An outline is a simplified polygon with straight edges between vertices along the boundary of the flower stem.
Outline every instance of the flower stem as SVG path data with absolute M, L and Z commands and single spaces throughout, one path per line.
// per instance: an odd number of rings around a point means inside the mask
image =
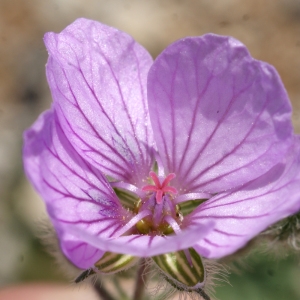
M 115 300 L 109 293 L 101 283 L 99 280 L 97 280 L 94 285 L 94 288 L 100 299 L 105 300 Z
M 118 277 L 114 276 L 112 280 L 113 280 L 114 287 L 115 287 L 118 293 L 118 297 L 119 297 L 118 299 L 126 300 L 130 300 L 128 296 L 120 284 L 119 279 Z
M 205 293 L 203 289 L 199 289 L 195 291 L 205 300 L 210 300 L 210 297 Z
M 142 258 L 140 261 L 137 274 L 136 281 L 135 291 L 134 295 L 133 300 L 142 300 L 142 299 L 144 292 L 146 279 L 145 276 L 146 263 L 145 259 Z

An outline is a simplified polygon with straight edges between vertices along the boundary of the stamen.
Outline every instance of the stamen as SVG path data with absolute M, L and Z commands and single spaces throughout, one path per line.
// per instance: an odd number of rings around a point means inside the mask
M 145 193 L 140 189 L 134 185 L 120 181 L 116 181 L 118 182 L 110 182 L 110 185 L 113 187 L 120 188 L 126 190 L 135 194 L 140 198 L 141 198 L 145 197 Z
M 137 223 L 145 217 L 152 214 L 153 213 L 149 210 L 143 210 L 143 211 L 134 216 L 129 222 L 115 233 L 113 237 L 115 238 L 120 236 L 126 232 L 131 228 Z
M 159 226 L 162 222 L 162 220 L 164 216 L 164 209 L 165 209 L 164 205 L 155 205 L 154 209 L 153 210 L 152 221 L 155 228 L 159 227 Z
M 172 228 L 176 234 L 182 233 L 181 232 L 181 230 L 178 224 L 170 215 L 166 215 L 164 218 L 164 219 Z
M 167 194 L 164 199 L 165 200 L 164 203 L 164 209 L 166 213 L 167 214 L 172 216 L 176 216 L 176 205 L 174 205 L 174 203 Z
M 182 231 L 181 230 L 178 224 L 171 216 L 167 215 L 164 219 L 173 229 L 176 234 L 178 234 Z M 184 252 L 188 262 L 189 263 L 192 268 L 193 266 L 192 259 L 190 253 L 188 249 L 185 249 Z

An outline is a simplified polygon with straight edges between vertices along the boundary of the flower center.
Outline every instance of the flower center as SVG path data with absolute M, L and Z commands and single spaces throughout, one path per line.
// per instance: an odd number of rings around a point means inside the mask
M 157 205 L 162 203 L 162 200 L 165 193 L 177 194 L 177 190 L 173 187 L 168 185 L 172 179 L 173 179 L 177 176 L 173 173 L 171 173 L 164 179 L 165 180 L 161 183 L 158 177 L 155 172 L 151 171 L 149 175 L 152 179 L 154 183 L 154 185 L 147 185 L 142 188 L 143 191 L 151 191 L 156 192 L 156 196 L 155 196 Z
M 159 177 L 155 172 L 151 171 L 149 174 L 153 184 L 149 184 L 139 188 L 131 184 L 121 181 L 113 181 L 110 183 L 124 207 L 128 210 L 130 220 L 116 233 L 119 236 L 127 232 L 144 234 L 159 235 L 177 234 L 180 232 L 184 217 L 189 214 L 204 201 L 212 196 L 204 192 L 196 193 L 191 193 L 178 195 L 177 189 L 173 186 L 169 185 L 171 181 L 176 175 L 172 172 L 164 178 Z M 163 173 L 163 170 L 158 169 L 159 173 Z M 124 221 L 127 219 L 124 216 Z
M 146 214 L 148 211 L 148 215 L 139 220 L 136 224 L 136 227 L 140 233 L 147 234 L 151 233 L 154 234 L 161 234 L 163 235 L 173 233 L 180 230 L 178 223 L 178 220 L 180 223 L 178 209 L 175 204 L 170 194 L 174 195 L 177 194 L 177 189 L 169 185 L 170 181 L 175 178 L 175 174 L 172 173 L 166 176 L 164 180 L 160 182 L 160 180 L 156 173 L 151 171 L 149 175 L 153 181 L 154 185 L 146 185 L 141 189 L 145 192 L 150 192 L 147 196 L 142 198 L 136 205 L 136 211 L 137 215 L 144 216 L 141 214 Z

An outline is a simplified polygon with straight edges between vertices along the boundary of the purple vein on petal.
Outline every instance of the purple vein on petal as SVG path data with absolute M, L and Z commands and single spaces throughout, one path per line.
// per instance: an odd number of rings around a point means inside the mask
M 199 193 L 194 193 L 182 194 L 178 196 L 174 199 L 174 202 L 177 204 L 190 200 L 203 199 L 209 199 L 213 196 L 212 195 L 208 193 L 201 192 Z
M 87 179 L 76 172 L 67 164 L 56 155 L 48 146 L 49 145 L 44 144 L 46 149 L 47 149 L 49 153 L 50 153 L 58 160 L 60 160 L 62 165 L 67 169 L 77 176 L 87 184 L 91 186 L 92 187 L 96 188 L 103 193 L 107 193 L 106 192 L 100 189 L 86 180 Z M 63 188 L 66 189 L 66 188 L 62 182 L 57 178 L 56 174 L 52 173 L 54 177 L 58 180 Z M 88 167 L 88 165 L 84 165 L 87 167 Z M 91 171 L 93 173 L 91 169 L 88 170 Z M 102 181 L 100 177 L 99 179 L 101 181 Z M 44 181 L 46 181 L 45 178 Z M 52 187 L 53 189 L 55 188 L 53 187 Z
M 224 203 L 213 206 L 211 204 L 215 202 L 218 202 L 218 199 L 214 200 L 215 201 L 210 202 L 208 207 L 205 207 L 205 203 L 202 208 L 201 206 L 201 211 L 204 211 L 217 208 L 234 205 L 248 201 L 254 201 L 255 199 L 263 197 L 271 193 L 273 193 L 288 185 L 290 183 L 288 183 L 284 185 L 279 187 L 278 189 L 273 189 L 275 190 L 265 192 L 265 193 L 250 197 L 235 201 L 232 201 L 228 203 Z
M 155 237 L 156 236 L 149 236 L 148 245 L 149 249 L 150 248 L 153 241 Z
M 193 220 L 209 219 L 211 218 L 214 219 L 232 219 L 241 220 L 252 219 L 265 217 L 270 215 L 269 211 L 268 213 L 256 215 L 248 216 L 239 216 L 232 214 L 234 215 L 216 215 L 198 216 L 193 216 Z
M 206 92 L 213 77 L 212 76 L 208 77 L 207 81 L 203 90 L 199 96 L 199 92 L 198 91 L 198 96 L 196 104 L 196 106 L 193 111 L 192 120 L 192 125 L 190 129 L 190 133 L 194 131 L 195 121 L 198 114 L 198 109 L 200 102 L 201 98 Z M 190 145 L 192 135 L 190 134 L 188 137 L 188 139 L 184 149 L 183 154 L 181 157 L 180 162 L 178 169 L 180 172 L 182 165 L 187 158 L 188 157 L 187 153 Z M 185 172 L 185 174 L 182 174 L 182 178 L 184 178 L 188 173 L 198 158 L 196 157 L 195 156 L 194 162 L 190 164 L 190 166 Z M 207 144 L 206 142 L 203 147 L 198 151 L 198 155 L 200 155 L 205 148 Z M 199 88 L 198 85 L 197 88 Z M 189 183 L 186 184 L 189 185 Z
M 140 70 L 141 70 L 140 66 L 140 62 L 137 57 L 136 52 L 134 52 L 136 61 L 138 65 L 139 66 L 138 71 L 139 84 L 141 88 L 141 95 L 143 107 L 144 115 L 144 120 L 147 120 L 148 118 L 148 126 L 145 126 L 145 134 L 147 138 L 147 143 L 148 147 L 150 145 L 149 136 L 150 132 L 149 131 L 149 126 L 151 125 L 148 112 L 148 103 L 146 100 L 147 95 L 145 89 L 144 91 L 144 86 L 142 83 L 141 74 Z M 153 153 L 146 153 L 146 158 L 147 160 L 145 164 L 149 166 L 152 162 L 150 157 L 153 157 Z
M 248 236 L 245 234 L 239 234 L 227 232 L 216 228 L 215 227 L 214 231 L 219 233 L 222 234 L 229 236 L 241 237 Z
M 242 90 L 236 95 L 232 97 L 232 98 L 228 104 L 227 108 L 224 113 L 220 120 L 217 123 L 214 129 L 203 145 L 198 151 L 194 158 L 190 163 L 190 165 L 188 169 L 183 174 L 183 179 L 188 174 L 193 167 L 193 166 L 199 158 L 204 150 L 208 145 L 221 125 L 226 116 L 229 112 L 236 99 L 250 87 L 253 83 L 253 82 L 248 86 L 246 87 Z M 221 157 L 218 161 L 211 165 L 207 167 L 198 174 L 197 173 L 197 177 L 199 177 L 206 173 L 209 170 L 216 165 L 220 163 L 227 157 L 233 153 L 240 148 L 243 144 L 243 143 L 253 130 L 254 126 L 258 120 L 259 117 L 263 111 L 263 109 L 256 117 L 255 121 L 250 128 L 243 139 L 232 149 L 232 151 Z M 186 182 L 187 186 L 190 186 L 191 182 L 195 181 L 195 177 Z M 204 183 L 197 186 L 198 189 L 202 186 L 206 184 L 207 183 Z M 215 178 L 211 181 L 214 181 L 218 178 Z M 183 155 L 184 158 L 187 155 Z M 194 110 L 194 114 L 195 116 L 195 112 Z
M 72 252 L 73 252 L 79 248 L 81 247 L 85 247 L 86 245 L 86 243 L 79 243 L 74 246 L 67 249 Z
M 112 220 L 111 224 L 107 224 L 106 226 L 102 228 L 98 231 L 97 231 L 95 235 L 98 236 L 99 236 L 106 232 L 107 233 L 110 229 L 111 231 L 112 227 L 116 227 L 109 233 L 108 237 L 111 238 L 112 238 L 116 231 L 118 231 L 123 225 L 123 223 L 119 224 L 120 222 L 115 221 L 113 222 Z
M 202 239 L 209 244 L 215 247 L 230 247 L 230 245 L 220 245 L 210 241 L 210 240 L 206 238 Z
M 84 144 L 89 147 L 90 147 L 90 150 L 82 150 L 84 153 L 93 152 L 100 154 L 99 149 L 94 148 L 92 145 L 87 144 L 87 142 L 79 136 L 76 132 L 72 130 L 74 135 Z M 101 154 L 105 159 L 107 161 L 114 165 L 119 169 L 123 170 L 125 173 L 125 168 L 121 165 L 116 163 L 116 161 L 107 156 L 102 152 Z M 98 163 L 99 162 L 95 161 L 95 164 L 97 164 L 104 168 L 109 172 L 113 173 L 122 177 L 122 174 L 115 171 L 116 170 L 111 169 L 108 167 Z M 71 126 L 68 120 L 64 117 L 65 122 L 67 122 L 69 127 L 71 128 Z M 104 140 L 102 141 L 105 143 L 106 143 Z M 63 115 L 63 112 L 62 113 Z
M 59 34 L 50 33 L 46 35 L 45 42 L 51 58 L 48 63 L 49 80 L 50 88 L 52 81 L 55 94 L 55 85 L 59 86 L 52 74 L 62 77 L 66 85 L 58 94 L 57 102 L 61 102 L 59 94 L 66 95 L 66 101 L 60 105 L 62 110 L 68 111 L 68 106 L 72 105 L 78 119 L 83 119 L 85 127 L 90 127 L 90 132 L 94 131 L 94 135 L 90 136 L 91 141 L 84 137 L 84 128 L 80 128 L 77 136 L 74 136 L 75 141 L 74 145 L 87 160 L 97 163 L 97 155 L 101 157 L 100 161 L 104 160 L 109 161 L 102 154 L 112 152 L 112 157 L 119 157 L 116 161 L 112 159 L 108 165 L 124 174 L 117 179 L 140 181 L 131 177 L 138 174 L 151 167 L 153 156 L 153 139 L 150 125 L 145 93 L 146 73 L 152 63 L 151 56 L 128 35 L 112 28 L 89 20 L 80 19 Z M 103 144 L 105 151 L 83 151 L 81 145 L 95 144 L 100 135 L 107 141 Z M 91 108 L 95 108 L 100 111 L 100 115 L 106 116 L 104 127 L 100 124 L 99 131 L 97 125 L 97 117 L 94 113 L 89 117 Z M 111 137 L 102 136 L 101 132 L 108 129 L 112 131 Z M 68 126 L 75 129 L 71 114 L 66 113 L 64 119 L 69 118 L 73 126 Z M 112 86 L 112 90 L 106 90 L 103 84 L 109 82 Z M 111 109 L 109 103 L 117 104 L 119 110 Z M 118 116 L 124 119 L 120 124 L 115 120 Z M 84 98 L 93 98 L 89 106 Z M 83 144 L 82 139 L 77 140 L 79 135 L 88 142 Z M 109 144 L 115 145 L 117 149 L 108 148 Z M 116 51 L 115 56 L 111 55 L 111 50 Z M 99 64 L 103 64 L 103 68 L 99 70 Z M 100 164 L 102 170 L 106 167 Z M 116 64 L 119 60 L 123 64 Z M 108 45 L 103 46 L 106 40 Z M 139 111 L 143 114 L 136 115 Z M 69 95 L 73 93 L 73 99 Z M 115 164 L 121 164 L 123 168 Z M 72 142 L 73 136 L 69 138 Z M 76 72 L 71 75 L 71 71 Z M 108 97 L 109 101 L 104 101 Z
M 96 223 L 102 222 L 110 220 L 111 219 L 105 218 L 100 218 L 89 220 L 77 219 L 79 220 L 67 220 L 59 218 L 52 218 L 62 223 L 69 224 L 79 225 L 78 224 L 82 225 L 80 224 L 90 225 Z M 111 227 L 111 223 L 109 227 L 108 225 L 103 231 L 106 230 Z M 114 222 L 110 222 L 112 223 Z
M 175 137 L 177 136 L 176 131 L 176 121 L 174 115 L 174 106 L 171 104 L 173 104 L 174 90 L 174 83 L 178 69 L 178 62 L 179 56 L 176 61 L 176 63 L 172 77 L 170 89 L 171 94 L 168 98 L 170 103 L 171 110 L 172 128 L 172 145 L 173 143 L 172 151 L 172 155 L 173 159 L 175 157 L 176 149 L 176 144 Z M 170 162 L 168 158 L 168 165 L 170 171 Z M 173 163 L 175 164 L 175 162 Z M 175 165 L 173 166 L 175 167 Z
M 133 135 L 135 137 L 137 136 L 136 132 L 136 128 L 133 124 L 132 118 L 128 111 L 128 109 L 125 103 L 126 103 L 124 96 L 121 89 L 120 84 L 117 78 L 116 79 L 116 75 L 112 68 L 110 63 L 107 58 L 104 54 L 99 47 L 99 51 L 102 55 L 110 69 L 114 79 L 119 91 L 119 95 L 121 96 L 121 100 L 123 105 L 124 112 L 125 111 L 130 124 Z M 144 154 L 141 148 L 141 146 L 139 142 L 135 139 L 135 141 L 137 145 L 141 156 L 142 156 L 143 162 L 144 163 L 145 163 Z M 116 131 L 123 140 L 126 145 L 128 146 L 127 144 L 120 134 L 120 132 L 115 127 L 113 123 L 111 123 Z M 130 151 L 133 160 L 135 159 L 134 154 Z M 134 45 L 133 40 L 130 45 L 131 49 Z M 98 102 L 100 106 L 100 101 L 98 101 Z M 130 150 L 130 147 L 128 147 L 128 150 Z M 112 121 L 109 118 L 110 122 Z
M 164 138 L 162 141 L 162 144 L 164 148 L 164 153 L 166 154 L 167 164 L 169 170 L 166 171 L 169 171 L 170 169 L 171 164 L 170 157 L 171 157 L 169 151 L 168 147 Z M 173 116 L 174 114 L 172 113 L 172 124 L 173 126 L 169 129 L 172 130 L 173 147 L 172 152 L 174 152 L 175 143 L 174 139 L 175 135 L 175 130 L 176 126 L 173 125 L 175 125 Z M 169 95 L 168 96 L 169 101 L 172 102 L 172 97 L 167 92 L 164 88 L 164 86 L 161 81 L 156 82 L 161 86 L 165 94 Z M 156 118 L 155 122 L 156 121 L 158 125 L 158 127 L 160 132 L 163 132 L 163 126 L 160 118 Z M 173 82 L 175 79 L 175 77 L 176 71 L 175 71 L 172 77 L 171 90 L 171 94 L 174 86 Z M 159 112 L 157 106 L 156 109 L 156 114 L 159 115 Z M 173 112 L 174 110 L 173 106 L 171 104 L 171 111 Z
M 68 80 L 66 80 L 69 88 L 77 105 L 73 104 L 71 101 L 70 104 L 78 108 L 78 109 L 81 113 L 82 116 L 89 125 L 90 129 L 94 132 L 95 136 L 103 143 L 113 152 L 126 164 L 128 164 L 128 163 L 123 156 L 120 155 L 107 141 L 103 139 L 95 129 L 95 128 L 88 118 L 86 116 L 81 109 L 79 105 L 76 97 L 70 85 Z M 115 160 L 111 159 L 110 158 L 106 156 L 106 160 L 108 160 L 112 163 L 116 165 L 116 164 Z M 73 134 L 74 134 L 78 137 L 79 137 L 73 129 L 68 120 L 65 116 L 65 120 L 67 120 L 70 126 L 70 128 L 72 128 Z M 124 169 L 124 167 L 118 165 L 119 168 Z M 97 150 L 93 148 L 95 152 L 96 152 L 100 154 Z M 63 73 L 65 74 L 65 77 L 67 77 L 64 70 L 63 69 Z M 83 140 L 80 136 L 80 140 L 83 141 Z M 63 111 L 61 108 L 61 113 L 63 113 Z M 60 91 L 61 94 L 63 95 L 64 94 Z M 92 147 L 90 144 L 89 147 Z M 104 113 L 103 108 L 102 111 Z M 113 126 L 115 126 L 114 123 Z M 101 155 L 103 155 L 102 152 Z
M 249 161 L 248 163 L 243 165 L 239 167 L 236 167 L 235 169 L 222 174 L 217 177 L 213 178 L 198 184 L 194 186 L 193 185 L 193 189 L 200 189 L 201 186 L 207 185 L 207 184 L 215 181 L 228 176 L 229 175 L 234 173 L 238 170 L 240 170 L 244 168 L 253 164 L 253 161 Z M 260 155 L 256 157 L 256 160 L 264 156 L 273 146 L 274 145 L 270 145 L 268 149 L 267 149 Z
M 95 152 L 99 154 L 101 153 L 91 145 L 86 143 L 86 141 L 79 136 L 73 129 L 67 118 L 66 118 L 62 109 L 60 109 L 60 113 L 64 116 L 65 123 L 66 122 L 72 131 L 72 134 L 76 136 L 80 141 L 89 147 Z M 119 169 L 123 170 L 125 173 L 125 168 L 122 166 L 116 163 L 116 161 L 107 156 L 102 152 L 101 154 L 104 158 Z M 84 114 L 84 117 L 86 120 L 90 125 L 90 128 L 95 132 L 96 136 L 114 152 L 114 149 L 104 140 L 103 140 L 101 136 L 100 137 L 96 131 L 94 131 L 94 127 L 90 124 L 88 118 L 87 120 Z M 123 161 L 126 162 L 124 158 L 123 157 L 119 155 L 120 159 L 121 157 Z M 94 162 L 97 163 L 97 161 Z M 108 169 L 107 166 L 106 169 Z M 74 105 L 73 103 L 72 105 Z

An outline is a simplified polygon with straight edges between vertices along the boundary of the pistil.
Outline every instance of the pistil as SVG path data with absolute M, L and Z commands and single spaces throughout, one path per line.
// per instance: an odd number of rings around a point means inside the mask
M 156 200 L 157 204 L 161 204 L 162 202 L 163 197 L 165 194 L 166 193 L 177 194 L 177 191 L 175 187 L 169 186 L 168 185 L 172 179 L 174 179 L 176 175 L 173 173 L 168 174 L 168 175 L 161 184 L 160 181 L 158 177 L 155 172 L 151 171 L 149 174 L 149 175 L 152 179 L 154 183 L 154 185 L 147 185 L 142 188 L 143 191 L 151 191 L 156 192 Z
M 147 195 L 149 196 L 143 198 L 138 204 L 136 211 L 140 213 L 146 210 L 151 211 L 151 215 L 149 215 L 142 219 L 137 222 L 136 227 L 141 233 L 146 234 L 156 232 L 156 234 L 161 234 L 163 235 L 173 233 L 180 229 L 177 219 L 181 224 L 181 220 L 177 217 L 176 205 L 174 204 L 172 195 L 177 194 L 177 189 L 172 186 L 169 186 L 171 180 L 175 178 L 175 174 L 173 173 L 168 174 L 162 182 L 161 182 L 159 178 L 155 172 L 151 171 L 149 175 L 153 181 L 154 185 L 147 185 L 142 188 L 142 192 L 153 192 Z

